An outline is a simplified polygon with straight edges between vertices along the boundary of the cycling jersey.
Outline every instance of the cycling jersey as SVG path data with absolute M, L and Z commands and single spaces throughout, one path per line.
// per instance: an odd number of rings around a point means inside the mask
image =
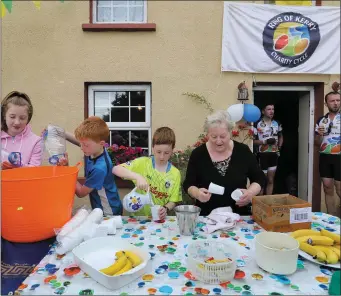
M 259 122 L 255 124 L 253 129 L 254 133 L 254 138 L 255 140 L 266 141 L 266 140 L 271 138 L 275 138 L 276 142 L 277 143 L 272 145 L 266 144 L 259 145 L 259 152 L 263 153 L 266 152 L 277 152 L 279 151 L 278 146 L 278 139 L 282 132 L 282 127 L 278 121 L 272 120 L 270 124 L 267 124 L 262 118 Z

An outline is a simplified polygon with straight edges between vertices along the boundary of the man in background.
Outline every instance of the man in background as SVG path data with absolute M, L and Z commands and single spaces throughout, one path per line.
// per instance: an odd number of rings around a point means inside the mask
M 340 217 L 340 210 L 334 197 L 334 186 L 339 199 L 340 197 L 340 182 L 341 178 L 340 173 L 341 151 L 340 146 L 341 142 L 340 127 L 340 92 L 334 91 L 325 95 L 325 104 L 330 112 L 318 119 L 315 129 L 315 144 L 319 146 L 320 155 L 319 162 L 319 168 L 320 176 L 322 180 L 328 214 Z
M 273 191 L 274 183 L 274 179 L 277 167 L 278 159 L 280 150 L 283 143 L 282 128 L 278 121 L 274 121 L 274 105 L 269 103 L 270 104 L 266 104 L 262 110 L 263 115 L 259 122 L 254 125 L 254 145 L 258 146 L 259 158 L 261 168 L 267 177 L 267 184 L 265 192 L 268 195 L 272 195 Z

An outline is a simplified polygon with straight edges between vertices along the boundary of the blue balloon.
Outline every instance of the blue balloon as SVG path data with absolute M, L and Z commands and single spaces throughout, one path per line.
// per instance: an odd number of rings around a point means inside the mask
M 244 104 L 244 113 L 243 117 L 245 121 L 250 122 L 254 122 L 258 121 L 261 116 L 261 112 L 259 108 L 256 106 L 252 104 Z

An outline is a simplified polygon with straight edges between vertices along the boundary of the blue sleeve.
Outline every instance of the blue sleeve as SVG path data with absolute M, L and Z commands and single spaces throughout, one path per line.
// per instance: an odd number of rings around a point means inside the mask
M 89 188 L 90 188 L 98 190 L 102 190 L 106 175 L 106 172 L 102 170 L 97 168 L 94 168 L 89 172 L 84 185 Z

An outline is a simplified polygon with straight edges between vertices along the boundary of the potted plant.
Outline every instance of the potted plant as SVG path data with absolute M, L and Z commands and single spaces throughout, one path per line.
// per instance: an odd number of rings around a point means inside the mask
M 139 147 L 119 146 L 115 144 L 111 145 L 107 144 L 105 146 L 106 148 L 110 158 L 114 166 L 130 161 L 134 160 L 136 158 L 143 156 L 147 156 L 147 155 L 146 151 Z M 134 186 L 131 180 L 124 180 L 116 176 L 115 175 L 115 179 L 117 187 L 122 188 L 133 188 Z

